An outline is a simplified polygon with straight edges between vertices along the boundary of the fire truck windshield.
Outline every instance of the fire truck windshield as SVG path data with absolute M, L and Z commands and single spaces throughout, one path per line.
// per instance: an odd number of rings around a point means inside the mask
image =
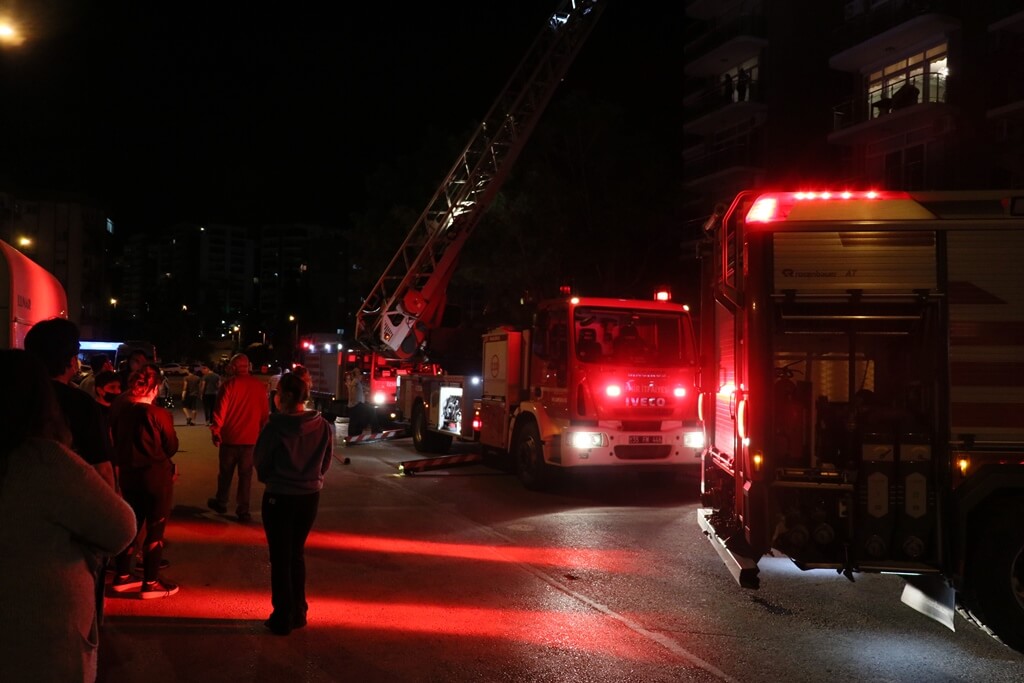
M 677 366 L 692 364 L 691 349 L 687 322 L 683 315 L 675 312 L 643 311 L 607 308 L 580 307 L 575 310 L 574 335 L 576 356 L 579 361 L 586 363 L 624 363 L 644 365 Z

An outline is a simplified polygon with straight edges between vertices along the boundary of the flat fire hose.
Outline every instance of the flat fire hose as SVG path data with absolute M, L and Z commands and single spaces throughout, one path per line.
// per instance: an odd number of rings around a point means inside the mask
M 483 461 L 483 456 L 478 453 L 452 455 L 406 461 L 399 463 L 398 466 L 399 473 L 410 476 L 418 472 L 435 469 L 441 469 L 456 466 L 478 463 Z
M 387 430 L 375 433 L 367 433 L 345 437 L 345 444 L 350 446 L 362 443 L 372 442 L 393 439 L 398 437 L 402 430 L 397 429 L 393 430 Z

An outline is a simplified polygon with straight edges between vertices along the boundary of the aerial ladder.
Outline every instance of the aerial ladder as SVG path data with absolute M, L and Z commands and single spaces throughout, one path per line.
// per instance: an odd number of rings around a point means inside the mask
M 439 324 L 444 308 L 447 286 L 452 277 L 462 247 L 494 199 L 564 75 L 605 8 L 607 0 L 561 0 L 430 201 L 356 315 L 356 338 L 375 352 L 391 358 L 412 359 L 423 353 L 429 332 Z

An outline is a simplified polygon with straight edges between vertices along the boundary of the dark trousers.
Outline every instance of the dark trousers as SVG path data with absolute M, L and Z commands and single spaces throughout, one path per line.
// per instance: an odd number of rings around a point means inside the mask
M 229 497 L 232 479 L 237 468 L 238 475 L 236 510 L 237 515 L 249 514 L 250 509 L 250 496 L 253 467 L 254 445 L 230 445 L 222 444 L 219 448 L 219 471 L 218 475 L 216 499 L 226 506 Z
M 271 599 L 273 611 L 269 619 L 276 627 L 285 630 L 304 624 L 308 607 L 305 592 L 305 574 L 304 545 L 318 513 L 319 492 L 296 495 L 284 495 L 265 492 L 262 501 L 262 520 L 268 544 L 271 568 Z
M 123 496 L 135 513 L 137 522 L 137 534 L 130 546 L 115 558 L 116 570 L 119 575 L 129 574 L 132 559 L 142 543 L 143 559 L 143 577 L 145 581 L 156 581 L 159 577 L 159 567 L 162 556 L 166 523 L 172 508 L 173 488 L 173 476 L 168 462 L 166 467 L 159 465 L 137 470 L 121 470 L 120 483 Z
M 204 420 L 206 424 L 212 423 L 213 414 L 215 405 L 216 394 L 202 394 L 202 400 L 204 411 Z

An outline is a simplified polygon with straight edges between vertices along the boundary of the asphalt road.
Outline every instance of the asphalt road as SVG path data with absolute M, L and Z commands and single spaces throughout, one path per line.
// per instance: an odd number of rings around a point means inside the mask
M 173 563 L 164 575 L 182 586 L 179 594 L 159 601 L 108 596 L 100 647 L 100 680 L 112 683 L 263 681 L 517 681 L 583 682 L 772 681 L 1020 681 L 1024 675 L 1024 658 L 958 619 L 956 634 L 899 604 L 900 579 L 867 575 L 852 583 L 830 572 L 801 574 L 780 558 L 762 561 L 762 589 L 753 593 L 737 587 L 696 525 L 696 481 L 656 486 L 640 480 L 571 482 L 553 494 L 528 493 L 512 475 L 477 465 L 401 477 L 396 464 L 415 457 L 408 439 L 341 449 L 326 482 L 317 523 L 307 547 L 309 626 L 286 637 L 272 636 L 261 625 L 269 613 L 269 565 L 258 512 L 248 526 L 205 508 L 215 484 L 216 456 L 205 427 L 180 427 L 179 478 L 166 555 Z M 263 488 L 254 482 L 254 502 Z

